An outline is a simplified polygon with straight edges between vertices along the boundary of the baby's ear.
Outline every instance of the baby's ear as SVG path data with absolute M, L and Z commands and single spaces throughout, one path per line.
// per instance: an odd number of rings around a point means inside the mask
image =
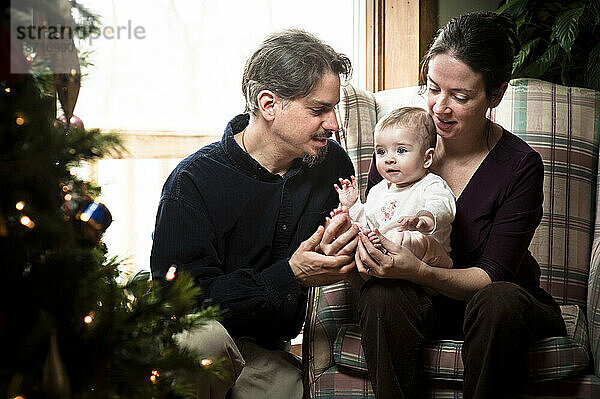
M 427 169 L 431 166 L 433 160 L 434 148 L 428 148 L 425 153 L 425 158 L 423 166 L 426 170 Z

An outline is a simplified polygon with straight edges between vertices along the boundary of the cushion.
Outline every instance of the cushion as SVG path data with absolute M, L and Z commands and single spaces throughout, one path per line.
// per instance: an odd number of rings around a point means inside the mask
M 319 376 L 309 388 L 308 394 L 311 399 L 343 399 L 347 398 L 373 399 L 375 398 L 369 379 L 363 374 L 355 374 L 349 373 L 345 369 L 343 373 L 334 365 Z
M 334 343 L 334 357 L 335 363 L 341 367 L 349 368 L 349 369 L 363 373 L 367 373 L 367 365 L 362 345 L 361 344 L 361 332 L 358 325 L 346 324 L 341 327 Z
M 567 329 L 568 336 L 562 337 L 553 337 L 538 341 L 529 349 L 529 380 L 537 382 L 546 381 L 573 376 L 588 368 L 590 360 L 586 319 L 581 309 L 575 305 L 563 305 L 561 310 Z M 443 340 L 432 342 L 427 344 L 424 351 L 424 372 L 427 378 L 459 382 L 463 380 L 464 368 L 461 355 L 462 341 Z M 334 359 L 337 366 L 341 369 L 347 369 L 353 372 L 366 374 L 367 370 L 366 362 L 360 341 L 360 330 L 357 324 L 346 324 L 341 327 L 334 346 Z
M 564 379 L 525 385 L 518 396 L 519 399 L 534 398 L 538 399 L 542 398 L 546 399 L 555 398 L 570 398 L 591 399 L 600 398 L 600 378 L 592 375 L 583 375 L 585 376 L 572 377 Z M 432 382 L 426 386 L 422 397 L 432 399 L 463 399 L 462 384 L 438 380 Z
M 403 88 L 387 90 L 374 93 L 377 104 L 376 103 L 377 120 L 382 119 L 387 114 L 393 110 L 402 107 L 419 107 L 427 110 L 427 108 L 425 95 L 420 93 L 420 87 L 408 87 Z

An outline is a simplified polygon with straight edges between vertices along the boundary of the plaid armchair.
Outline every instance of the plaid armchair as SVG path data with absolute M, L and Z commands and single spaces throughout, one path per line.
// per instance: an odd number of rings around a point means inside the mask
M 511 82 L 502 102 L 490 115 L 492 119 L 525 140 L 542 155 L 545 169 L 544 192 L 544 216 L 529 248 L 542 267 L 541 285 L 559 301 L 569 336 L 549 338 L 535 343 L 529 350 L 529 382 L 522 389 L 522 397 L 600 398 L 600 214 L 597 219 L 598 156 L 600 136 L 600 92 L 586 89 L 566 87 L 534 79 L 518 79 Z M 356 310 L 358 294 L 348 283 L 341 282 L 311 289 L 303 339 L 304 382 L 306 395 L 311 398 L 343 398 L 374 397 L 367 374 Z M 411 105 L 425 107 L 425 101 L 414 87 L 371 93 L 348 86 L 342 88 L 340 114 L 345 132 L 340 139 L 354 163 L 363 199 L 369 165 L 373 149 L 373 128 L 379 119 L 394 108 Z M 462 398 L 463 363 L 461 357 L 462 341 L 430 341 L 424 352 L 424 371 L 428 382 L 424 398 Z

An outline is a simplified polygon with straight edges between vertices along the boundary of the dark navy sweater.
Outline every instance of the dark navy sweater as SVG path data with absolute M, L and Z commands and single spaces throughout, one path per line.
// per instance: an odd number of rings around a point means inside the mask
M 238 115 L 227 126 L 221 141 L 206 146 L 184 159 L 169 176 L 164 186 L 158 209 L 150 264 L 154 279 L 163 279 L 171 265 L 176 265 L 178 271 L 184 270 L 192 275 L 203 290 L 203 298 L 220 306 L 223 312 L 221 321 L 233 338 L 248 337 L 264 346 L 271 347 L 298 334 L 305 316 L 307 290 L 299 285 L 289 265 L 289 258 L 303 241 L 309 237 L 338 203 L 338 197 L 333 187 L 339 177 L 349 178 L 353 173 L 353 165 L 345 152 L 335 141 L 329 140 L 327 154 L 322 163 L 310 168 L 297 159 L 284 177 L 270 173 L 238 146 L 233 136 L 244 129 L 249 121 L 248 115 Z

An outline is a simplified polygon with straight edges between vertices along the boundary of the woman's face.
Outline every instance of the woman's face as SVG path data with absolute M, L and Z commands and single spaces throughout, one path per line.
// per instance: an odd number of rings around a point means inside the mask
M 433 57 L 429 62 L 427 80 L 427 104 L 429 112 L 433 117 L 438 135 L 445 139 L 474 140 L 479 138 L 486 127 L 486 110 L 493 105 L 487 98 L 484 83 L 481 74 L 474 71 L 464 63 L 446 54 L 440 54 Z

